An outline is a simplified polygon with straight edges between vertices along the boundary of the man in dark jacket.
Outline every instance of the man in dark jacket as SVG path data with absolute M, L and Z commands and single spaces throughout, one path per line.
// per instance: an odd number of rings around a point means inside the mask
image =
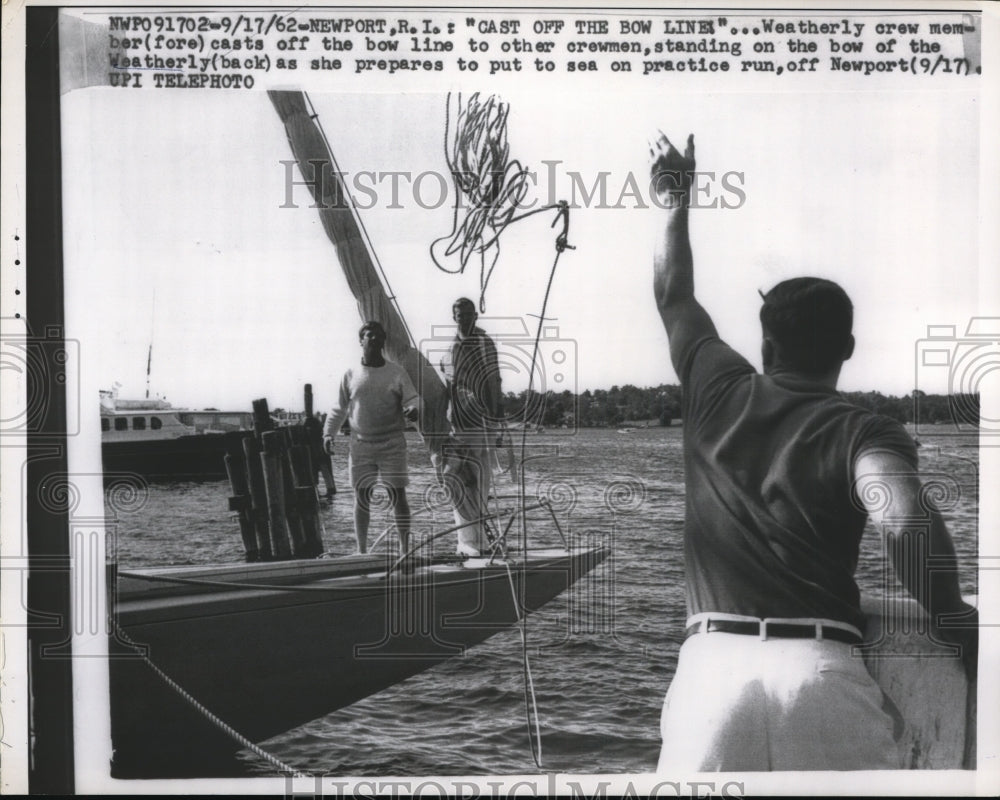
M 453 303 L 452 314 L 457 326 L 456 336 L 440 364 L 448 389 L 448 415 L 451 431 L 443 472 L 450 475 L 449 484 L 455 509 L 455 522 L 459 525 L 457 551 L 461 555 L 478 556 L 487 546 L 486 525 L 483 519 L 489 512 L 488 502 L 495 458 L 494 441 L 502 428 L 501 383 L 496 346 L 493 341 L 476 323 L 478 316 L 474 303 L 464 296 Z

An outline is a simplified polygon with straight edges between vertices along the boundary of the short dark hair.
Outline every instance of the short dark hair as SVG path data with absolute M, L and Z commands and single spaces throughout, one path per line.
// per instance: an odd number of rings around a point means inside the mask
M 359 330 L 359 341 L 367 330 L 373 330 L 380 333 L 383 340 L 387 338 L 387 334 L 382 324 L 377 321 L 369 320 L 364 323 Z
M 457 308 L 467 308 L 476 313 L 476 305 L 472 300 L 466 297 L 460 297 L 452 305 L 453 310 Z
M 822 374 L 841 363 L 849 355 L 853 320 L 853 306 L 846 292 L 833 281 L 812 277 L 801 277 L 780 282 L 764 296 L 764 303 L 759 313 L 764 335 L 770 337 L 777 349 L 777 358 L 785 367 L 807 374 Z

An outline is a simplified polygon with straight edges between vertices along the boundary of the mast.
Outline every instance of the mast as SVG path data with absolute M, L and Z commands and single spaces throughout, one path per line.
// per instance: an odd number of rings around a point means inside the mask
M 146 382 L 145 399 L 149 399 L 150 393 L 150 381 L 151 365 L 152 343 L 151 341 L 148 350 L 147 363 Z
M 153 343 L 155 332 L 155 284 L 152 299 L 151 328 L 150 337 L 150 341 L 148 349 L 147 361 L 146 384 L 145 399 L 149 400 L 150 392 L 151 360 Z
M 437 372 L 415 346 L 392 297 L 388 293 L 369 249 L 359 220 L 325 137 L 302 92 L 271 90 L 268 94 L 285 128 L 289 143 L 303 178 L 313 197 L 325 231 L 333 245 L 351 291 L 357 302 L 361 321 L 376 320 L 382 324 L 387 334 L 385 350 L 387 356 L 406 370 L 423 400 L 421 431 L 432 456 L 440 457 L 448 431 L 446 416 L 446 394 L 444 384 Z

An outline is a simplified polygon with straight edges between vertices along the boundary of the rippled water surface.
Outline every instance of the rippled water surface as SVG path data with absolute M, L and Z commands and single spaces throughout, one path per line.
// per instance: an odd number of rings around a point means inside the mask
M 529 438 L 528 494 L 551 498 L 568 537 L 603 537 L 612 544 L 613 557 L 529 620 L 526 638 L 540 717 L 543 770 L 565 772 L 648 772 L 654 768 L 659 746 L 658 721 L 662 700 L 675 667 L 684 615 L 682 536 L 684 490 L 679 428 L 638 428 L 626 433 L 587 430 L 574 435 L 534 435 Z M 521 639 L 512 628 L 459 656 L 358 703 L 270 740 L 265 749 L 298 769 L 332 775 L 535 774 L 527 730 Z M 109 555 L 116 555 L 120 566 L 211 563 L 243 560 L 237 522 L 227 510 L 227 483 L 153 485 L 142 498 L 110 497 Z M 928 490 L 944 511 L 961 557 L 963 592 L 974 592 L 978 497 L 977 451 L 965 436 L 925 437 L 920 459 Z M 440 505 L 426 453 L 415 438 L 410 440 L 411 505 L 417 511 L 416 534 L 449 526 L 451 517 Z M 323 513 L 325 546 L 338 555 L 354 551 L 350 491 L 342 491 Z M 881 594 L 887 578 L 877 534 L 866 532 L 857 577 L 863 592 Z M 557 543 L 550 526 L 531 526 L 532 544 Z M 334 459 L 338 487 L 346 487 L 346 445 Z M 245 769 L 253 775 L 274 771 L 246 753 Z M 371 541 L 384 525 L 385 508 L 373 517 Z M 513 494 L 516 486 L 501 479 L 500 491 Z

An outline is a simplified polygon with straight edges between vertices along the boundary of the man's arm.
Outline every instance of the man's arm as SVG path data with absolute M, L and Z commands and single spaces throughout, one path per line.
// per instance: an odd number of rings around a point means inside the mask
M 423 401 L 408 374 L 404 368 L 400 367 L 400 386 L 399 386 L 401 405 L 404 417 L 408 421 L 416 423 L 418 421 L 423 409 Z
M 350 372 L 347 372 L 341 382 L 337 405 L 329 414 L 326 419 L 323 436 L 324 451 L 331 455 L 333 451 L 335 438 L 348 415 L 350 407 Z
M 494 341 L 488 335 L 483 334 L 484 344 L 486 352 L 485 403 L 487 409 L 492 418 L 490 422 L 498 426 L 503 418 L 501 385 L 501 378 L 497 350 Z
M 651 173 L 657 205 L 662 209 L 662 230 L 657 237 L 654 258 L 654 295 L 669 340 L 672 363 L 680 376 L 684 356 L 692 345 L 703 337 L 717 335 L 712 319 L 694 296 L 693 260 L 688 231 L 688 212 L 695 161 L 693 135 L 689 136 L 685 152 L 682 156 L 662 133 L 651 149 Z
M 893 453 L 869 451 L 861 454 L 855 462 L 855 491 L 875 525 L 880 528 L 893 569 L 901 583 L 929 614 L 934 630 L 947 640 L 963 647 L 962 657 L 968 670 L 975 670 L 977 614 L 962 598 L 956 569 L 944 565 L 956 563 L 955 549 L 942 517 L 922 488 L 919 476 L 907 460 Z M 949 625 L 943 617 L 962 614 L 961 627 Z

